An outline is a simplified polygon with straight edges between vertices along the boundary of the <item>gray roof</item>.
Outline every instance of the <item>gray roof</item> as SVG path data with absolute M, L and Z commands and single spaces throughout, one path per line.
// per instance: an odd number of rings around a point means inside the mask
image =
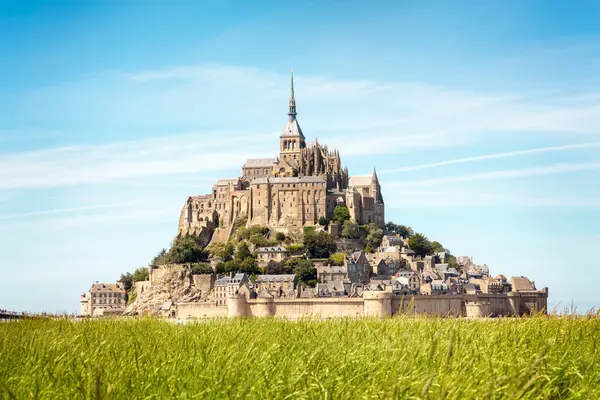
M 294 281 L 294 280 L 296 276 L 295 274 L 282 274 L 280 275 L 258 275 L 256 278 L 256 282 L 285 282 Z
M 288 251 L 285 247 L 281 246 L 273 246 L 271 247 L 261 247 L 257 249 L 257 252 L 260 253 L 287 253 Z
M 119 282 L 103 283 L 97 282 L 92 285 L 90 289 L 90 292 L 107 292 L 124 293 L 125 291 L 123 285 Z
M 261 184 L 272 183 L 276 184 L 281 183 L 325 183 L 325 180 L 323 176 L 303 176 L 301 177 L 279 177 L 261 178 L 257 178 L 252 180 L 252 184 Z
M 318 273 L 327 274 L 331 274 L 336 273 L 340 274 L 343 273 L 347 273 L 347 268 L 344 266 L 324 266 L 320 267 L 317 267 L 317 271 Z
M 161 305 L 160 309 L 164 311 L 168 311 L 171 307 L 172 305 L 172 301 L 166 301 Z
M 304 136 L 300 127 L 295 117 L 292 119 L 288 119 L 287 123 L 283 129 L 281 134 L 280 137 L 295 137 L 300 136 L 304 140 Z
M 270 167 L 272 167 L 275 163 L 279 162 L 277 158 L 263 158 L 259 159 L 248 159 L 242 168 Z

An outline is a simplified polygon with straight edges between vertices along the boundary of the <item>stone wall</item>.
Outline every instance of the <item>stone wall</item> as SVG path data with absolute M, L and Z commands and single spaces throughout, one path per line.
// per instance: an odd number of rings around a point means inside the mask
M 323 318 L 346 317 L 361 317 L 366 316 L 381 317 L 400 314 L 429 315 L 448 317 L 464 316 L 473 317 L 505 316 L 526 314 L 532 310 L 545 310 L 545 291 L 525 296 L 521 293 L 489 295 L 432 295 L 396 296 L 389 292 L 375 291 L 365 291 L 362 298 L 261 298 L 248 300 L 242 295 L 231 295 L 227 300 L 227 306 L 217 306 L 212 303 L 189 303 L 177 304 L 177 318 L 254 317 L 279 317 L 293 320 L 312 317 Z
M 205 303 L 200 302 L 196 303 L 176 303 L 176 314 L 177 318 L 228 318 L 228 308 L 224 306 L 218 306 L 213 303 Z

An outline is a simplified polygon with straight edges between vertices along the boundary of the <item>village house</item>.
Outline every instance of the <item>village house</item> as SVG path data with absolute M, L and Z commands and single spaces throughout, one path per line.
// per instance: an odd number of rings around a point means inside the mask
M 409 289 L 414 292 L 417 293 L 419 292 L 421 281 L 420 283 L 419 275 L 415 272 L 411 270 L 401 270 L 396 273 L 395 277 L 398 279 L 403 278 L 407 279 Z
M 269 292 L 274 298 L 285 297 L 289 297 L 294 296 L 294 284 L 296 276 L 295 274 L 283 274 L 279 275 L 258 275 L 254 283 L 255 292 L 260 293 L 264 291 Z
M 126 305 L 125 290 L 123 284 L 119 282 L 113 283 L 103 283 L 97 282 L 92 285 L 87 293 L 82 293 L 80 297 L 80 314 L 87 316 L 97 316 L 120 315 L 125 309 Z
M 317 289 L 318 297 L 340 297 L 348 295 L 347 289 L 351 288 L 349 283 L 345 285 L 343 281 L 339 280 L 333 280 L 335 281 L 330 281 L 323 283 L 317 283 Z
M 398 250 L 403 247 L 404 247 L 404 243 L 401 237 L 399 236 L 393 235 L 387 234 L 389 235 L 384 235 L 381 242 L 381 247 L 384 248 L 394 247 L 398 247 Z
M 346 266 L 332 266 L 327 265 L 327 266 L 316 266 L 317 274 L 317 281 L 322 283 L 332 281 L 339 280 L 344 281 L 348 280 L 348 272 Z
M 215 281 L 214 290 L 215 299 L 218 306 L 227 306 L 227 299 L 229 295 L 233 295 L 239 292 L 243 285 L 248 286 L 248 278 L 247 274 L 243 273 L 236 273 L 238 274 L 223 277 Z
M 348 272 L 348 277 L 352 283 L 359 282 L 367 282 L 370 280 L 372 268 L 368 260 L 365 255 L 364 251 L 359 251 L 352 253 L 352 255 L 345 257 L 345 266 Z
M 420 287 L 420 293 L 427 295 L 444 295 L 450 293 L 450 289 L 448 285 L 444 281 L 440 280 L 434 280 L 429 283 L 422 284 Z
M 387 258 L 379 261 L 374 267 L 373 272 L 379 279 L 389 278 L 396 274 L 399 268 L 399 262 L 391 259 Z
M 259 267 L 264 268 L 271 262 L 282 263 L 287 257 L 289 253 L 285 247 L 281 246 L 275 246 L 271 247 L 259 247 L 256 251 L 258 262 Z

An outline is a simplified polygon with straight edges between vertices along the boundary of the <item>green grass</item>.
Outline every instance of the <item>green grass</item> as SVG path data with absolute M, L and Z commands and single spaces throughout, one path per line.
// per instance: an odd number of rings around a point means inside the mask
M 368 319 L 290 322 L 268 319 L 217 321 L 180 326 L 152 319 L 110 320 L 73 322 L 65 320 L 28 320 L 0 324 L 0 398 L 34 398 L 57 399 L 84 398 L 127 399 L 206 398 L 316 399 L 361 398 L 381 399 L 396 398 L 466 399 L 511 398 L 551 399 L 566 398 L 591 399 L 600 398 L 600 319 L 593 317 L 540 317 L 524 319 L 470 320 L 397 317 L 383 320 Z

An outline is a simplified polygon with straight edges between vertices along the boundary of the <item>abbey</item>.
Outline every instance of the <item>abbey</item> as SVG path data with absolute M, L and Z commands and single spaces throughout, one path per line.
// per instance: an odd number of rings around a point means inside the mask
M 366 176 L 349 176 L 347 168 L 342 166 L 339 150 L 330 150 L 316 141 L 307 142 L 298 122 L 292 74 L 288 118 L 279 138 L 279 158 L 248 159 L 242 168 L 242 177 L 218 180 L 210 194 L 188 197 L 182 209 L 179 221 L 178 235 L 198 235 L 212 241 L 226 241 L 236 221 L 244 222 L 248 225 L 264 225 L 285 232 L 308 226 L 317 225 L 321 217 L 332 219 L 336 205 L 347 205 L 352 219 L 360 224 L 376 223 L 380 228 L 384 226 L 384 203 L 376 171 Z

